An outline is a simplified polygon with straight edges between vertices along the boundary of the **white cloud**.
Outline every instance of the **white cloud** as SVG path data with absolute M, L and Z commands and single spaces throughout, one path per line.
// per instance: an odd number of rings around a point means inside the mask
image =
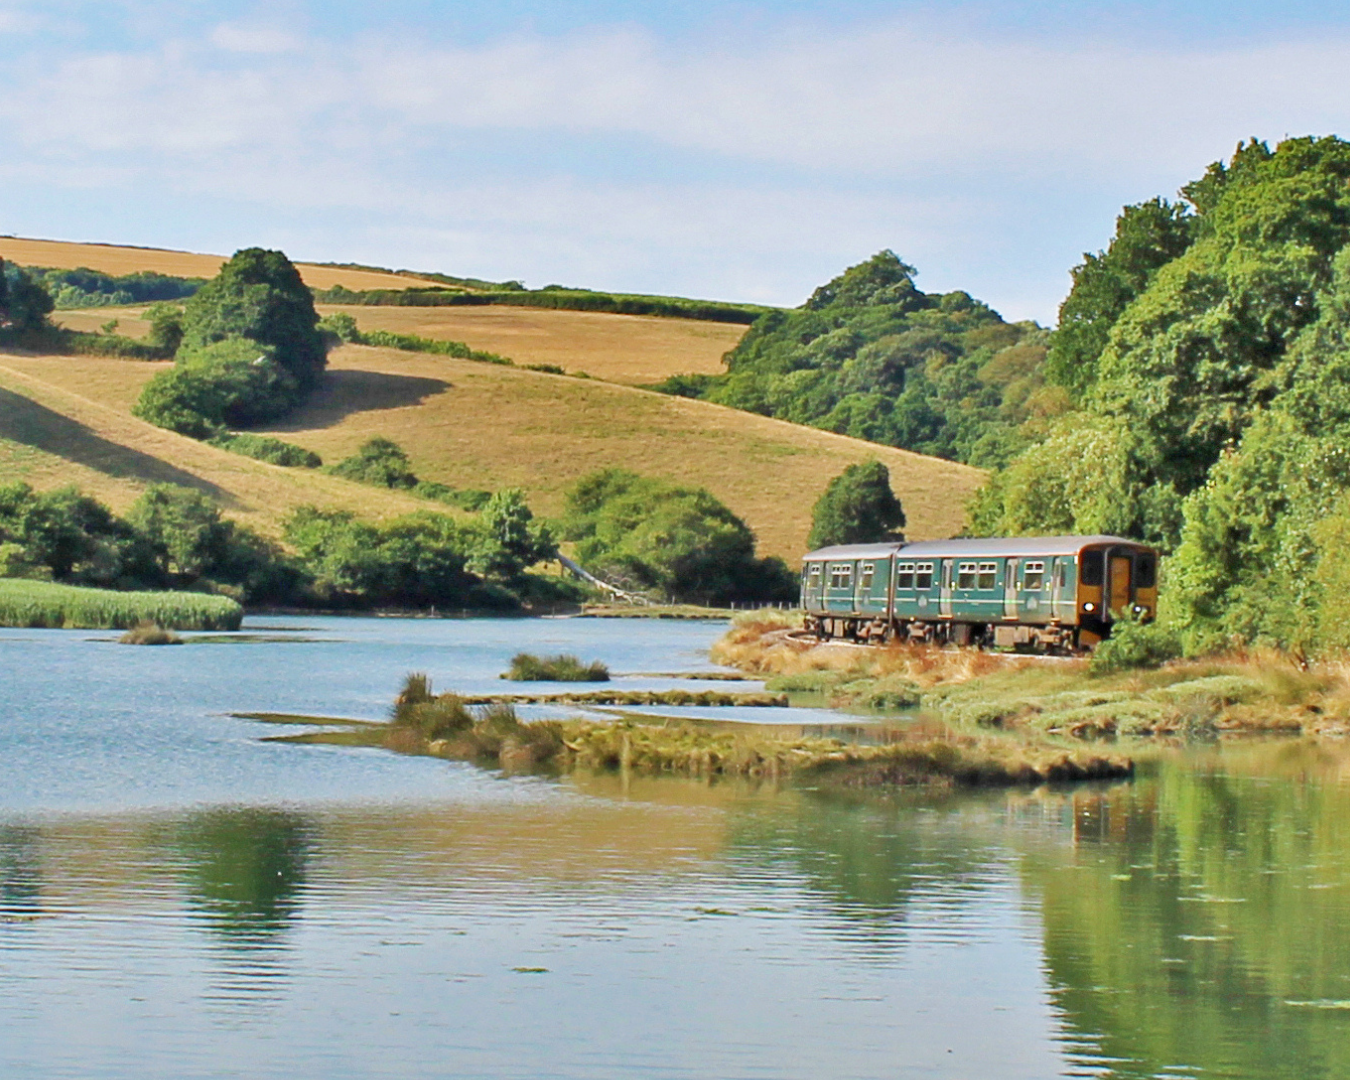
M 1149 50 L 1083 42 L 955 39 L 925 26 L 891 23 L 847 30 L 798 29 L 758 39 L 674 47 L 634 30 L 602 30 L 556 38 L 510 36 L 474 48 L 390 38 L 318 44 L 273 25 L 231 23 L 142 51 L 30 54 L 0 62 L 0 134 L 9 149 L 1 176 L 42 176 L 47 183 L 85 188 L 93 177 L 260 206 L 333 209 L 333 245 L 350 235 L 397 245 L 397 253 L 368 251 L 358 257 L 497 273 L 779 300 L 797 300 L 821 274 L 888 244 L 938 271 L 946 288 L 1000 276 L 983 263 L 990 248 L 1015 258 L 1015 237 L 1061 214 L 1054 200 L 1078 200 L 1103 218 L 1097 235 L 1043 246 L 1044 267 L 1003 266 L 1002 276 L 1021 313 L 1049 317 L 1077 252 L 1103 241 L 1118 202 L 1094 203 L 1107 188 L 1137 199 L 1170 191 L 1244 136 L 1346 130 L 1350 112 L 1350 41 L 1332 39 Z M 539 166 L 536 145 L 553 155 Z

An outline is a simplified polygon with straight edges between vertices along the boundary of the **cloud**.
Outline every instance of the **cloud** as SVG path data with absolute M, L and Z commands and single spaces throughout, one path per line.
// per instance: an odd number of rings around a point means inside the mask
M 555 37 L 509 35 L 475 46 L 388 36 L 317 41 L 272 24 L 224 23 L 133 50 L 22 52 L 0 62 L 0 134 L 8 148 L 4 174 L 82 189 L 93 178 L 260 207 L 329 208 L 334 246 L 357 234 L 398 248 L 359 257 L 616 285 L 794 301 L 842 261 L 893 245 L 952 287 L 984 283 L 1017 300 L 1015 313 L 1050 317 L 1078 252 L 1103 241 L 1119 201 L 1170 192 L 1243 137 L 1344 131 L 1350 110 L 1350 41 L 1336 38 L 1143 48 L 1094 41 L 955 37 L 928 24 L 894 21 L 841 28 L 796 26 L 752 40 L 666 42 L 642 30 L 605 28 Z M 1090 213 L 1097 232 L 1069 233 Z

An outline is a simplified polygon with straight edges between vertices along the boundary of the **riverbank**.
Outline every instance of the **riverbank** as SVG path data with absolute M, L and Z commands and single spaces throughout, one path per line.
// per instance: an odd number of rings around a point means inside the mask
M 241 605 L 227 597 L 189 592 L 134 592 L 88 588 L 39 581 L 0 578 L 0 626 L 33 629 L 128 629 L 146 623 L 173 630 L 234 631 L 239 629 L 244 613 Z
M 1120 736 L 1212 737 L 1232 733 L 1350 735 L 1350 668 L 1332 662 L 1303 669 L 1294 659 L 1272 651 L 1239 653 L 1166 663 L 1157 669 L 1092 675 L 1086 660 L 907 645 L 868 647 L 839 643 L 820 644 L 794 636 L 795 622 L 771 612 L 742 615 L 712 649 L 713 660 L 765 677 L 767 690 L 822 698 L 835 708 L 919 709 L 964 730 L 994 729 L 1085 739 Z

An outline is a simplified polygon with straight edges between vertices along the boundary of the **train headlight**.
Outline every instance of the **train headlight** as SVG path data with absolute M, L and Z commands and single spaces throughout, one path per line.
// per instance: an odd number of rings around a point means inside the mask
M 1090 613 L 1095 611 L 1095 604 L 1091 602 L 1088 602 L 1083 604 L 1083 610 Z
M 1147 609 L 1143 606 L 1137 604 L 1133 606 L 1132 611 L 1135 615 L 1143 614 Z

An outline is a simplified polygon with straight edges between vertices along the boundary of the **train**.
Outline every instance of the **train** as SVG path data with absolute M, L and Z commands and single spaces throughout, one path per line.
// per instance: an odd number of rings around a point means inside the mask
M 844 545 L 821 548 L 802 557 L 801 602 L 807 631 L 822 639 L 839 639 L 872 644 L 903 641 L 1071 652 L 1090 648 L 1109 636 L 1113 622 L 1127 613 L 1143 622 L 1156 615 L 1158 590 L 1158 550 L 1114 535 L 977 539 Z

